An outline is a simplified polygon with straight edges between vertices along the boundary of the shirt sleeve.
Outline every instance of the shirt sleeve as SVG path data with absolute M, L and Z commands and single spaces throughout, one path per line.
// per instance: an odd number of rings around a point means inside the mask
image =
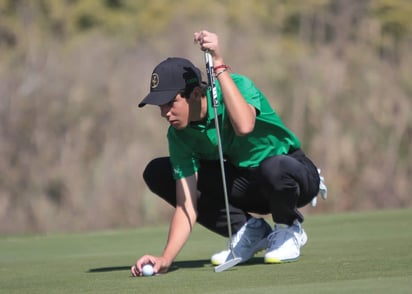
M 233 75 L 232 77 L 240 92 L 241 92 L 245 99 L 247 103 L 251 105 L 256 109 L 259 114 L 261 110 L 261 104 L 260 99 L 262 95 L 262 94 L 250 79 L 245 76 L 241 75 Z

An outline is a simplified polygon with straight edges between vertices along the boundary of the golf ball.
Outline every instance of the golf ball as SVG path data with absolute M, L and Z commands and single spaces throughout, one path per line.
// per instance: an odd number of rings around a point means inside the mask
M 145 264 L 142 268 L 142 272 L 144 276 L 152 276 L 154 272 L 153 266 L 150 264 Z

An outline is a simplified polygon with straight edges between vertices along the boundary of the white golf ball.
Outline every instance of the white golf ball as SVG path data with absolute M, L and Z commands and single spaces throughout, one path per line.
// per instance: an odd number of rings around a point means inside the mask
M 154 272 L 153 266 L 150 264 L 145 264 L 142 268 L 142 272 L 144 276 L 152 276 Z

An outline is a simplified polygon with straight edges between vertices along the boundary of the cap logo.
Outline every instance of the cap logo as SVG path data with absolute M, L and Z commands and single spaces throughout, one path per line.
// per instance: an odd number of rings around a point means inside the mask
M 197 81 L 199 80 L 195 77 L 192 78 L 187 80 L 186 79 L 186 84 L 191 84 L 199 82 Z
M 159 83 L 159 75 L 157 73 L 153 73 L 151 79 L 151 88 L 153 89 L 158 87 Z

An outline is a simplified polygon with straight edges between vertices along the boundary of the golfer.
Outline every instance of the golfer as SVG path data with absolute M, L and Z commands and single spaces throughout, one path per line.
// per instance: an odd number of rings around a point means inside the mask
M 225 64 L 216 34 L 206 31 L 194 32 L 194 39 L 202 51 L 208 50 L 212 54 L 218 95 L 218 120 L 220 128 L 230 211 L 231 229 L 234 234 L 231 241 L 235 255 L 245 262 L 252 258 L 257 251 L 266 250 L 263 262 L 272 264 L 295 261 L 299 258 L 301 248 L 307 241 L 307 236 L 302 227 L 304 217 L 297 209 L 308 204 L 319 192 L 320 178 L 317 168 L 301 149 L 301 143 L 294 133 L 285 126 L 264 95 L 249 78 L 232 72 L 229 66 Z M 145 255 L 139 258 L 131 268 L 132 276 L 142 276 L 142 265 L 149 263 L 153 264 L 155 273 L 166 273 L 186 242 L 196 222 L 222 236 L 228 236 L 228 228 L 213 109 L 207 85 L 202 80 L 201 71 L 186 59 L 174 57 L 165 60 L 155 67 L 150 80 L 150 93 L 140 102 L 139 107 L 149 104 L 158 106 L 162 117 L 170 124 L 167 134 L 170 156 L 153 159 L 145 168 L 143 177 L 150 190 L 175 207 L 169 229 L 168 239 L 161 256 Z M 227 249 L 211 256 L 212 265 L 220 265 L 234 257 Z M 275 224 L 274 229 L 263 219 L 255 216 L 270 214 Z

